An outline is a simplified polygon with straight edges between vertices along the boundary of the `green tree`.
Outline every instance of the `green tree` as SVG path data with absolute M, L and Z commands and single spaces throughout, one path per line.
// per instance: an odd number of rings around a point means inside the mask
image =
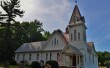
M 50 37 L 51 33 L 48 31 L 44 31 L 44 35 L 43 36 L 45 39 L 46 40 Z
M 98 56 L 98 61 L 102 67 L 103 66 L 107 64 L 106 63 L 110 61 L 110 52 L 105 51 L 103 52 L 99 51 L 97 52 Z
M 24 12 L 24 11 L 19 9 L 20 5 L 20 1 L 18 0 L 12 0 L 8 1 L 1 1 L 1 6 L 2 8 L 6 13 L 7 14 L 3 14 L 6 20 L 8 28 L 10 26 L 11 22 L 12 21 L 16 21 L 13 19 L 17 16 L 18 16 L 22 17 Z
M 20 45 L 24 43 L 29 42 L 29 40 L 27 34 L 26 35 L 25 30 L 22 29 L 21 24 L 20 22 L 15 22 L 13 25 L 15 26 L 11 27 L 13 32 L 13 38 L 14 42 L 13 42 L 15 46 L 14 45 L 14 50 L 16 50 Z
M 12 27 L 13 31 L 12 29 L 13 33 L 14 45 L 16 45 L 15 47 L 15 51 L 21 44 L 29 42 L 34 42 L 46 40 L 44 36 L 44 35 L 47 36 L 48 34 L 47 35 L 43 32 L 48 32 L 49 34 L 49 32 L 44 30 L 42 27 L 42 23 L 37 20 L 33 20 L 35 21 L 27 22 L 21 22 L 23 23 L 17 22 L 13 24 L 15 26 Z
M 12 30 L 6 28 L 6 27 L 3 28 L 2 29 L 1 27 L 0 32 L 2 32 L 0 38 L 1 38 L 0 42 L 0 46 L 1 50 L 0 48 L 0 53 L 1 57 L 0 55 L 0 61 L 7 61 L 12 59 L 14 55 L 13 49 L 14 49 L 13 45 L 12 41 L 13 42 L 12 38 L 11 38 L 13 34 L 12 31 Z M 8 33 L 7 31 L 8 30 Z M 7 38 L 7 36 L 8 36 L 8 37 Z
M 22 28 L 22 30 L 24 30 L 30 40 L 29 42 L 32 42 L 45 40 L 42 35 L 42 32 L 44 32 L 44 29 L 42 27 L 42 23 L 37 20 L 33 20 L 35 21 L 28 22 L 24 22 L 21 24 Z
M 0 44 L 0 46 L 1 50 L 0 48 L 0 53 L 1 57 L 0 55 L 0 60 L 5 61 L 12 60 L 14 56 L 14 49 L 15 49 L 14 45 L 13 41 L 14 43 L 13 34 L 13 29 L 12 28 L 13 26 L 12 25 L 11 22 L 12 21 L 16 21 L 13 19 L 17 16 L 18 16 L 22 17 L 24 12 L 25 11 L 23 11 L 19 9 L 20 5 L 19 3 L 21 2 L 18 0 L 11 0 L 9 1 L 1 1 L 0 5 L 5 12 L 5 14 L 0 13 L 0 14 L 1 28 L 0 26 L 2 33 L 1 38 L 3 39 L 1 40 L 0 41 L 1 46 Z M 12 26 L 12 27 L 11 28 L 10 26 Z

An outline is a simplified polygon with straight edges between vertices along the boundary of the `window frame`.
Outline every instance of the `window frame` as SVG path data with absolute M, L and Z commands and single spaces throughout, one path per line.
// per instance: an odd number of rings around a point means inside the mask
M 31 56 L 33 55 L 29 54 L 29 60 L 31 60 Z
M 74 41 L 78 40 L 77 39 L 77 33 L 76 35 L 77 32 L 75 28 L 74 33 Z

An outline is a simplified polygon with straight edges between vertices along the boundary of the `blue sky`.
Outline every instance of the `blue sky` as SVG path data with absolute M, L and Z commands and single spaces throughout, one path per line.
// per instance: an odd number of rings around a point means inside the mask
M 57 29 L 62 29 L 60 30 L 65 31 L 65 29 L 68 24 L 72 13 L 75 5 L 74 0 L 28 0 L 24 1 L 26 0 L 21 0 L 21 10 L 22 8 L 25 12 L 24 17 L 22 18 L 17 17 L 16 20 L 19 21 L 34 21 L 32 20 L 37 19 L 43 23 L 43 28 L 48 31 L 52 32 Z M 109 5 L 110 1 L 110 0 L 77 0 L 77 4 L 81 13 L 81 15 L 85 17 L 87 29 L 87 40 L 89 41 L 93 41 L 95 45 L 97 51 L 110 51 L 110 6 L 109 8 L 110 4 Z M 1 7 L 0 9 L 1 11 Z
M 78 5 L 82 15 L 84 15 L 86 20 L 86 24 L 88 28 L 87 31 L 87 35 L 88 41 L 93 41 L 95 45 L 96 49 L 96 50 L 105 51 L 105 50 L 110 51 L 110 7 L 109 9 L 110 3 L 109 5 L 110 1 L 110 0 L 78 0 Z

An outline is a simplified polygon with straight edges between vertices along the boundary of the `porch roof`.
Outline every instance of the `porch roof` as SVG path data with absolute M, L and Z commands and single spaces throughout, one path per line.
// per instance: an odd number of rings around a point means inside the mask
M 61 53 L 64 54 L 72 54 L 70 55 L 74 54 L 77 54 L 83 56 L 83 54 L 75 47 L 71 45 L 66 45 L 62 51 Z M 65 52 L 67 48 L 68 46 L 72 52 L 73 53 L 69 52 L 71 53 L 67 53 Z

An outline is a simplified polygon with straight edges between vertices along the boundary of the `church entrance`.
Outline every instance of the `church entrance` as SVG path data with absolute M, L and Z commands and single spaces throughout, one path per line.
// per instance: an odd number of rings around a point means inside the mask
M 66 54 L 65 53 L 66 59 L 65 57 L 65 62 L 66 66 L 65 64 L 66 68 L 83 68 L 83 57 L 81 55 L 75 54 L 68 54 L 70 55 Z
M 61 53 L 63 54 L 65 58 L 64 57 L 65 61 L 65 64 L 66 68 L 83 68 L 83 54 L 75 47 L 71 45 L 66 46 L 64 49 L 63 49 Z
M 75 68 L 76 64 L 76 56 L 73 56 L 72 59 L 72 66 L 74 66 Z

